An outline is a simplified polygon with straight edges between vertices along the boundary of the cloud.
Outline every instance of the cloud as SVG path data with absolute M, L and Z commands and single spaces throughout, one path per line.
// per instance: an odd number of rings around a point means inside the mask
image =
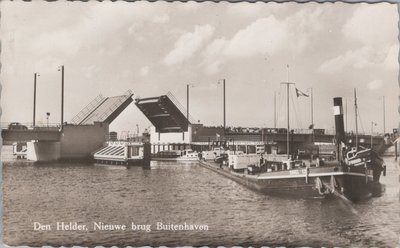
M 302 9 L 286 19 L 280 20 L 273 15 L 266 17 L 259 18 L 234 34 L 230 39 L 225 37 L 219 38 L 212 41 L 206 48 L 203 54 L 204 59 L 203 63 L 206 73 L 213 74 L 218 72 L 224 62 L 231 60 L 266 54 L 272 56 L 284 51 L 288 50 L 293 53 L 298 54 L 304 51 L 308 46 L 313 38 L 322 27 L 318 20 L 322 14 L 322 8 L 315 8 L 313 9 Z M 257 11 L 248 6 L 244 11 L 248 12 Z M 229 10 L 235 12 L 240 10 L 236 8 L 232 8 Z
M 282 43 L 287 39 L 288 32 L 288 28 L 286 22 L 280 22 L 272 16 L 272 17 L 265 18 L 257 20 L 250 25 L 244 29 L 239 31 L 226 45 L 224 52 L 226 56 L 231 57 L 239 57 L 237 58 L 252 56 L 261 53 L 272 53 L 280 48 Z
M 397 24 L 398 18 L 396 8 L 390 5 L 384 4 L 378 4 L 376 5 L 362 5 L 355 10 L 353 14 L 342 27 L 342 32 L 346 38 L 345 42 L 350 42 L 358 46 L 356 49 L 348 50 L 341 55 L 327 60 L 319 66 L 319 71 L 327 73 L 336 73 L 341 72 L 346 69 L 353 69 L 376 68 L 391 70 L 398 70 L 398 53 Z
M 227 60 L 232 59 L 244 58 L 259 54 L 263 54 L 267 53 L 271 54 L 279 51 L 287 37 L 288 32 L 288 28 L 285 22 L 280 22 L 273 16 L 266 18 L 260 18 L 243 29 L 238 31 L 231 39 L 221 38 L 216 39 L 208 45 L 204 53 L 204 64 L 207 73 L 217 73 L 222 63 Z
M 342 31 L 347 38 L 354 41 L 367 45 L 374 46 L 380 46 L 390 44 L 395 40 L 397 41 L 397 25 L 398 17 L 396 8 L 388 4 L 376 4 L 372 5 L 362 5 L 354 11 L 353 16 L 343 25 Z M 385 19 L 381 17 L 385 15 Z
M 350 69 L 354 68 L 358 69 L 371 68 L 378 67 L 383 65 L 387 56 L 386 50 L 390 50 L 388 48 L 381 50 L 377 50 L 369 46 L 365 46 L 355 50 L 349 50 L 343 54 L 331 59 L 326 61 L 320 65 L 319 70 L 320 72 L 329 73 L 337 73 L 342 71 L 346 69 Z
M 209 25 L 205 25 L 201 26 L 196 25 L 193 32 L 186 33 L 180 36 L 176 42 L 175 41 L 174 49 L 167 54 L 163 61 L 167 65 L 171 66 L 182 62 L 190 58 L 203 46 L 205 42 L 209 40 L 213 34 L 215 30 L 214 26 Z
M 380 88 L 382 88 L 383 84 L 382 80 L 376 80 L 372 81 L 367 84 L 367 88 L 370 90 L 376 90 Z
M 387 55 L 383 63 L 384 68 L 388 70 L 399 70 L 399 45 L 398 43 L 396 44 L 391 46 L 388 50 Z
M 49 55 L 56 55 L 74 57 L 79 51 L 97 45 L 106 46 L 113 42 L 108 41 L 115 39 L 120 41 L 122 47 L 124 42 L 130 41 L 117 38 L 126 34 L 135 34 L 140 33 L 146 26 L 143 24 L 151 23 L 160 24 L 168 22 L 170 18 L 165 12 L 167 5 L 163 4 L 158 4 L 156 8 L 145 2 L 129 3 L 122 2 L 98 3 L 91 4 L 83 14 L 75 17 L 75 21 L 70 23 L 66 22 L 59 25 L 64 28 L 51 29 L 34 36 L 31 42 L 31 49 L 42 56 Z M 144 36 L 138 36 L 134 38 L 138 41 L 144 41 Z

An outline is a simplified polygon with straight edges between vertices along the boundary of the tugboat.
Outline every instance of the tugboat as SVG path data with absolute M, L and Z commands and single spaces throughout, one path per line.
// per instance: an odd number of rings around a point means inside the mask
M 385 176 L 386 168 L 383 164 L 383 160 L 372 149 L 368 149 L 358 146 L 357 141 L 355 147 L 348 147 L 345 143 L 345 136 L 343 118 L 342 98 L 338 97 L 334 99 L 334 109 L 336 133 L 335 137 L 336 143 L 336 161 L 321 161 L 317 160 L 317 163 L 307 165 L 303 162 L 291 159 L 289 152 L 287 157 L 280 155 L 272 156 L 268 154 L 260 155 L 235 155 L 229 154 L 228 168 L 224 167 L 216 166 L 201 160 L 202 165 L 237 182 L 255 190 L 266 193 L 279 195 L 286 194 L 308 197 L 328 196 L 335 195 L 341 198 L 356 201 L 380 192 L 380 185 L 379 181 L 382 171 Z

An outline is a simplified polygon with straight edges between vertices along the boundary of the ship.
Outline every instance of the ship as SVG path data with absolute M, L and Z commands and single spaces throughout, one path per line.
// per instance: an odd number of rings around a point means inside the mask
M 362 147 L 357 144 L 354 147 L 344 143 L 345 139 L 343 116 L 342 98 L 336 96 L 334 103 L 335 129 L 336 129 L 335 142 L 336 151 L 335 152 L 336 159 L 332 161 L 326 161 L 318 159 L 311 161 L 295 159 L 289 154 L 289 149 L 287 155 L 269 154 L 233 154 L 229 153 L 226 160 L 219 164 L 214 162 L 202 159 L 199 164 L 229 178 L 245 186 L 258 191 L 269 194 L 284 195 L 294 195 L 304 197 L 327 197 L 336 196 L 346 200 L 355 201 L 369 197 L 380 195 L 382 191 L 382 186 L 380 183 L 380 176 L 386 174 L 386 167 L 383 161 L 373 149 Z
M 195 162 L 199 161 L 199 154 L 191 149 L 187 149 L 183 150 L 169 150 L 161 151 L 155 154 L 151 154 L 151 160 L 158 161 L 195 161 Z

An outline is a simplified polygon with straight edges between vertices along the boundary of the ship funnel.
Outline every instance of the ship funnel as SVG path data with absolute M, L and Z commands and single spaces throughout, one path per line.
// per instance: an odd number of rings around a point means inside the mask
M 342 98 L 340 97 L 335 97 L 333 101 L 334 101 L 334 108 L 335 124 L 335 128 L 336 132 L 335 136 L 337 145 L 339 145 L 342 143 L 340 142 L 345 142 L 345 138 L 344 125 L 343 113 Z

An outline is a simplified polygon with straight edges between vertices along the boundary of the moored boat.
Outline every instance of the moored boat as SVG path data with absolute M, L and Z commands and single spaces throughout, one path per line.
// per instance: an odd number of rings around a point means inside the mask
M 228 162 L 226 166 L 216 164 L 211 162 L 201 161 L 202 165 L 237 182 L 257 191 L 273 194 L 286 194 L 304 197 L 327 196 L 335 195 L 345 199 L 356 200 L 382 193 L 379 181 L 382 171 L 385 176 L 385 167 L 381 158 L 371 149 L 367 149 L 360 146 L 348 147 L 344 142 L 344 130 L 343 123 L 342 102 L 342 98 L 334 98 L 335 109 L 336 143 L 336 161 L 323 161 L 318 158 L 312 161 L 300 160 L 293 160 L 290 155 L 252 154 L 229 154 L 228 158 Z
M 171 150 L 161 151 L 155 154 L 152 154 L 152 158 L 150 159 L 157 161 L 198 161 L 199 157 L 198 153 L 190 149 L 187 149 L 183 150 Z

